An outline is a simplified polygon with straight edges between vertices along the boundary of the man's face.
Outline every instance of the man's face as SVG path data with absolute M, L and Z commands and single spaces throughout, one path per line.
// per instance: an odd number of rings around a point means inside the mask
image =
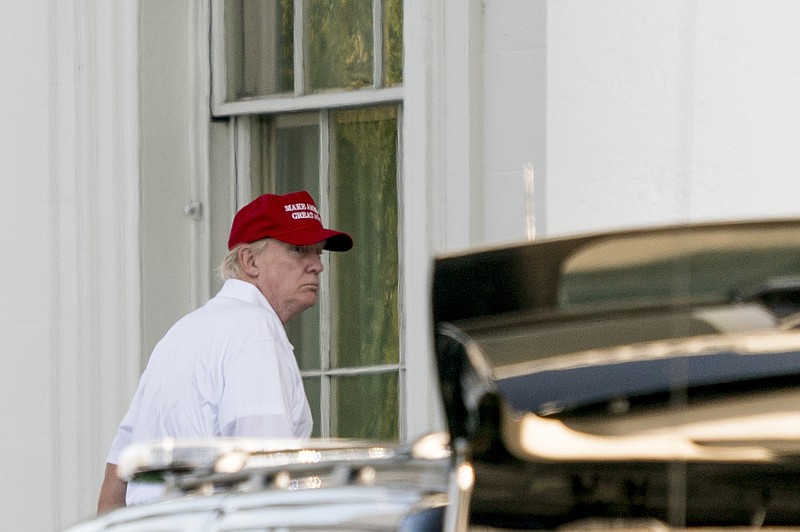
M 320 275 L 323 270 L 321 255 L 325 242 L 304 246 L 297 246 L 274 240 L 269 240 L 265 248 L 255 258 L 258 274 L 255 284 L 270 303 L 283 323 L 288 321 L 315 304 L 318 296 L 320 285 Z

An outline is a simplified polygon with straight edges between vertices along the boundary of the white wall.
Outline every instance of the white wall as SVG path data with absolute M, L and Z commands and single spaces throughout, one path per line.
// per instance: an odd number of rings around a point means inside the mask
M 39 61 L 20 69 L 37 54 L 48 52 L 48 12 L 43 2 L 29 6 L 20 1 L 0 4 L 0 50 L 19 50 L 12 68 L 4 67 L 6 73 L 0 79 L 0 91 L 4 100 L 0 108 L 0 124 L 16 124 L 15 128 L 0 128 L 0 172 L 3 190 L 0 201 L 0 243 L 5 251 L 4 275 L 0 279 L 0 343 L 3 355 L 0 361 L 0 415 L 5 427 L 0 434 L 0 467 L 4 472 L 0 484 L 3 494 L 19 489 L 20 496 L 0 500 L 0 519 L 4 528 L 24 529 L 23 524 L 31 518 L 39 525 L 52 523 L 56 494 L 36 481 L 18 479 L 50 478 L 55 469 L 52 441 L 55 370 L 51 353 L 54 341 L 51 337 L 56 314 L 55 297 L 51 285 L 55 282 L 51 267 L 59 243 L 52 238 L 54 228 L 50 185 L 50 110 L 49 85 L 51 73 L 46 62 Z M 23 515 L 14 515 L 20 500 L 32 501 L 38 491 L 43 510 L 32 517 L 29 510 Z M 7 74 L 15 70 L 19 72 L 15 77 Z
M 800 36 L 800 4 L 791 1 L 649 0 L 588 0 L 472 2 L 444 5 L 443 36 L 432 36 L 441 41 L 443 59 L 433 56 L 429 115 L 444 117 L 433 134 L 443 148 L 428 157 L 435 162 L 430 174 L 440 211 L 432 218 L 432 236 L 437 252 L 527 239 L 526 218 L 534 213 L 537 237 L 686 221 L 793 216 L 800 215 L 796 200 L 800 187 Z M 534 169 L 535 179 L 533 206 L 522 185 L 525 167 Z
M 483 204 L 484 243 L 498 243 L 518 241 L 546 233 L 547 216 L 544 189 L 549 169 L 547 163 L 547 46 L 548 34 L 546 1 L 505 0 L 501 2 L 484 2 L 483 31 L 482 84 L 483 128 L 484 140 L 481 196 Z M 535 231 L 529 231 L 529 225 L 535 225 Z M 525 183 L 532 175 L 533 183 Z
M 0 530 L 56 530 L 86 515 L 94 507 L 105 451 L 97 442 L 107 438 L 124 403 L 119 394 L 127 394 L 138 376 L 139 330 L 138 213 L 138 143 L 136 113 L 136 15 L 134 2 L 7 0 L 0 2 L 0 59 L 4 73 L 0 78 L 0 176 L 0 244 L 6 252 L 0 285 L 0 415 L 5 429 L 0 433 Z
M 208 121 L 208 104 L 200 116 L 193 116 L 192 73 L 193 44 L 190 32 L 190 10 L 187 0 L 140 0 L 140 53 L 139 60 L 141 141 L 140 148 L 140 184 L 142 217 L 141 221 L 142 287 L 143 367 L 156 343 L 178 319 L 204 302 L 194 299 L 193 261 L 198 260 L 194 253 L 194 231 L 199 222 L 186 214 L 184 209 L 193 201 L 202 204 L 205 199 L 195 183 L 203 177 L 196 165 L 197 158 L 208 158 L 207 148 L 198 153 L 193 149 L 194 134 L 203 129 Z
M 407 34 L 420 37 L 406 41 L 406 72 L 404 82 L 406 119 L 405 158 L 407 183 L 427 182 L 429 251 L 434 254 L 480 246 L 524 240 L 529 237 L 529 223 L 536 222 L 536 232 L 543 233 L 547 223 L 545 197 L 547 173 L 547 2 L 540 0 L 506 0 L 499 2 L 472 0 L 461 2 L 408 0 L 404 3 Z M 532 182 L 526 186 L 527 175 L 532 175 Z M 411 25 L 420 28 L 409 32 Z
M 800 3 L 788 1 L 711 0 L 664 2 L 660 0 L 592 2 L 588 0 L 567 0 L 548 3 L 548 178 L 546 198 L 550 234 L 693 220 L 795 216 L 800 214 L 797 199 L 800 189 L 800 43 Z

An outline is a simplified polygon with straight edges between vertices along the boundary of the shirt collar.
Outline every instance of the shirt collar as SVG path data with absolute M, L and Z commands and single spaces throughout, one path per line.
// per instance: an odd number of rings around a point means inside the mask
M 220 296 L 234 298 L 252 304 L 256 305 L 274 312 L 274 310 L 266 298 L 254 284 L 237 279 L 227 279 L 218 294 Z

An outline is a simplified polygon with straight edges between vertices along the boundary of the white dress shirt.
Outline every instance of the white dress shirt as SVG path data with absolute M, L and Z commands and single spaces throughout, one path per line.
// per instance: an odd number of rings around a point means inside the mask
M 313 422 L 296 359 L 280 319 L 261 292 L 252 284 L 238 280 L 227 280 L 219 293 L 206 304 L 178 321 L 155 347 L 127 413 L 121 423 L 107 458 L 108 463 L 117 464 L 122 448 L 131 443 L 168 437 L 191 439 L 213 436 L 236 436 L 282 438 L 306 438 L 310 436 Z M 127 495 L 128 504 L 140 504 L 158 497 L 162 490 L 130 482 Z

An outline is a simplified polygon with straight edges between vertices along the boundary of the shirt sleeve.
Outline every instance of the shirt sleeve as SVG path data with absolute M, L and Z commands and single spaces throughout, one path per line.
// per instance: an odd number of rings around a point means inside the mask
M 132 442 L 133 429 L 134 421 L 137 415 L 139 405 L 141 396 L 141 385 L 136 393 L 126 414 L 118 427 L 117 433 L 111 445 L 106 462 L 112 464 L 118 465 L 120 455 L 123 449 Z
M 131 428 L 121 425 L 118 429 L 117 434 L 111 445 L 106 461 L 107 463 L 116 465 L 119 463 L 119 459 L 122 449 L 131 442 Z

